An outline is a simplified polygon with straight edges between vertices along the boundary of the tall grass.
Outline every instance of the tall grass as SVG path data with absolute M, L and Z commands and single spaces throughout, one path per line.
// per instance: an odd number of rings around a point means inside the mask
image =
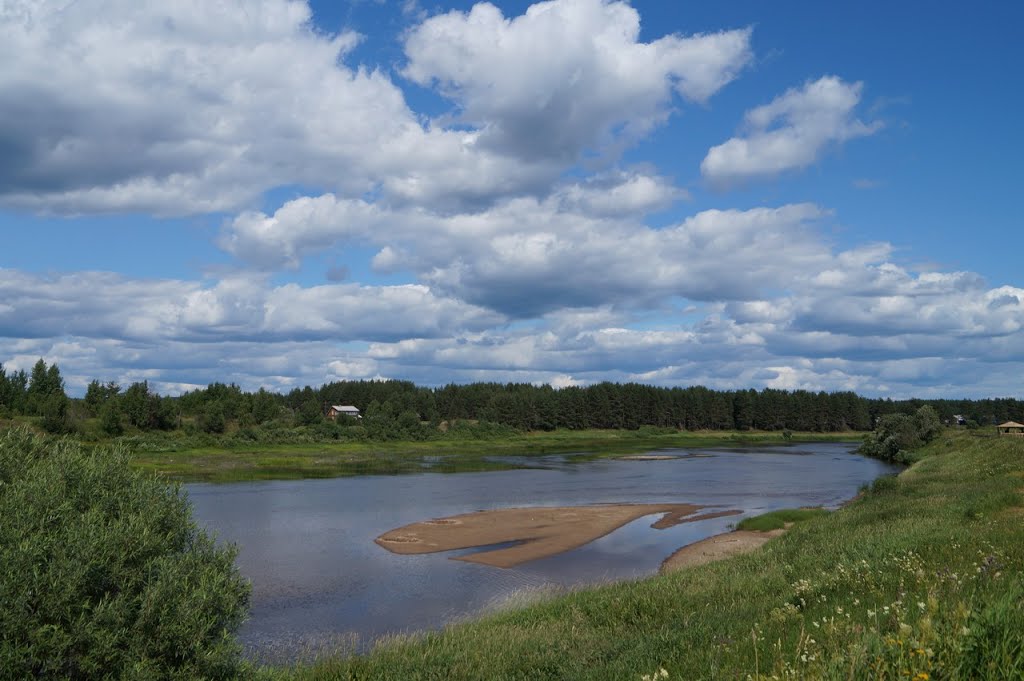
M 368 655 L 325 659 L 311 665 L 265 670 L 267 677 L 302 680 L 369 679 L 633 679 L 652 678 L 683 679 L 1024 679 L 1024 463 L 1024 441 L 1014 438 L 978 438 L 965 434 L 934 443 L 922 452 L 923 459 L 895 480 L 875 485 L 847 507 L 800 523 L 755 553 L 646 580 L 577 592 L 482 620 L 379 646 Z

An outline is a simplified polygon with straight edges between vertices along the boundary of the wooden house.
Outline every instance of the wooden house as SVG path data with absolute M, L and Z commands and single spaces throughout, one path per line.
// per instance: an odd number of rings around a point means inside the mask
M 361 419 L 360 410 L 354 406 L 348 405 L 331 405 L 327 412 L 327 417 L 335 421 L 340 416 L 345 416 L 357 419 Z

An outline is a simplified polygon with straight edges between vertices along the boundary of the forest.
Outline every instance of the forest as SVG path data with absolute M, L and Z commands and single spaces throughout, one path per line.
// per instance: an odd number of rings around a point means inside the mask
M 1024 402 L 1013 398 L 972 400 L 897 400 L 861 397 L 853 392 L 817 392 L 779 389 L 715 390 L 700 386 L 659 387 L 636 383 L 602 383 L 581 387 L 553 388 L 549 385 L 486 383 L 424 387 L 403 380 L 341 381 L 294 389 L 284 394 L 260 389 L 249 393 L 233 383 L 216 383 L 175 396 L 158 395 L 145 381 L 122 386 L 112 381 L 91 380 L 82 398 L 69 398 L 59 367 L 40 359 L 29 372 L 0 370 L 0 419 L 32 419 L 50 433 L 116 436 L 134 432 L 182 430 L 213 434 L 323 427 L 325 437 L 337 437 L 338 429 L 351 428 L 372 439 L 421 438 L 462 424 L 498 426 L 501 431 L 667 428 L 681 430 L 738 430 L 838 432 L 871 430 L 878 418 L 887 414 L 911 414 L 929 404 L 947 424 L 962 415 L 968 428 L 1024 418 Z M 364 416 L 359 421 L 343 417 L 331 424 L 325 415 L 330 405 L 354 405 Z

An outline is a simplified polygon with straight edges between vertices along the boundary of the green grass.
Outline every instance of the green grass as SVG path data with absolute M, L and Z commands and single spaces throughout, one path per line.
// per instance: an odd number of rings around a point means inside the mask
M 800 509 L 783 509 L 744 519 L 737 524 L 736 529 L 741 530 L 765 532 L 783 528 L 787 524 L 801 522 L 827 514 L 827 510 L 820 508 L 802 508 Z
M 334 442 L 291 444 L 241 444 L 233 441 L 229 446 L 185 446 L 189 441 L 168 436 L 130 443 L 134 450 L 133 465 L 181 481 L 232 482 L 250 480 L 338 477 L 355 475 L 412 473 L 428 470 L 436 472 L 463 472 L 529 467 L 529 457 L 551 454 L 570 454 L 574 460 L 591 460 L 667 448 L 737 446 L 815 441 L 860 441 L 862 433 L 796 433 L 787 441 L 781 432 L 738 432 L 734 431 L 662 432 L 642 429 L 638 431 L 604 430 L 533 432 L 493 439 L 472 440 L 450 439 L 404 442 Z M 528 457 L 516 462 L 491 460 L 495 456 Z
M 931 444 L 923 459 L 896 479 L 872 486 L 846 507 L 805 520 L 752 554 L 637 582 L 585 590 L 440 631 L 381 643 L 367 655 L 331 657 L 309 665 L 261 670 L 266 678 L 299 681 L 469 679 L 560 679 L 639 680 L 664 668 L 670 679 L 1024 679 L 1024 441 L 1017 438 L 981 438 L 962 433 Z

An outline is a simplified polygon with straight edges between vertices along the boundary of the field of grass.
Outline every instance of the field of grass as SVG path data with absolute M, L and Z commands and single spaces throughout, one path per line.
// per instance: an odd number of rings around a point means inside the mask
M 985 437 L 962 433 L 943 435 L 926 449 L 924 458 L 897 478 L 881 478 L 845 508 L 797 523 L 788 533 L 749 555 L 644 580 L 581 591 L 444 630 L 380 644 L 368 655 L 323 659 L 316 664 L 260 671 L 266 679 L 300 681 L 355 679 L 436 680 L 635 679 L 913 679 L 1022 679 L 1024 670 L 1024 439 Z
M 794 433 L 787 440 L 782 432 L 724 431 L 683 432 L 612 430 L 533 432 L 499 438 L 478 440 L 448 439 L 401 442 L 328 442 L 308 444 L 263 444 L 177 448 L 172 445 L 151 447 L 134 446 L 133 465 L 182 481 L 231 482 L 248 480 L 314 478 L 375 474 L 395 474 L 425 471 L 448 472 L 495 470 L 529 466 L 528 461 L 511 462 L 491 459 L 496 456 L 527 457 L 550 454 L 569 454 L 580 460 L 618 456 L 652 450 L 681 447 L 736 446 L 761 443 L 782 444 L 788 442 L 861 440 L 863 433 Z

